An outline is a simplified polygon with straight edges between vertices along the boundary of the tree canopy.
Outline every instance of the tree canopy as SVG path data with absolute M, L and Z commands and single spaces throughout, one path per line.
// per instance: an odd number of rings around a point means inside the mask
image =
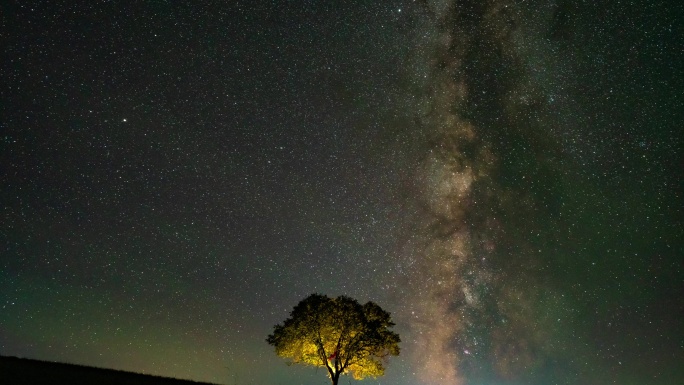
M 267 337 L 267 342 L 275 347 L 276 354 L 281 357 L 291 359 L 293 363 L 309 365 L 326 368 L 333 385 L 337 384 L 341 374 L 351 373 L 355 379 L 362 379 L 366 377 L 378 377 L 384 374 L 386 357 L 399 355 L 399 335 L 389 330 L 394 325 L 389 314 L 372 301 L 362 305 L 352 298 L 345 296 L 332 298 L 319 294 L 312 294 L 295 306 L 290 315 L 282 324 L 275 325 L 273 333 Z

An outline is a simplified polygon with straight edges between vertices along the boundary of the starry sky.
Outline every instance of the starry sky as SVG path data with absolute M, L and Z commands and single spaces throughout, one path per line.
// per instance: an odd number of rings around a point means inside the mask
M 301 299 L 314 292 L 375 301 L 393 316 L 403 352 L 389 361 L 386 376 L 364 383 L 410 385 L 607 384 L 670 384 L 684 382 L 684 290 L 683 169 L 684 73 L 681 43 L 684 6 L 674 1 L 465 0 L 311 1 L 183 1 L 11 1 L 1 4 L 0 141 L 0 354 L 118 369 L 225 384 L 324 384 L 327 380 L 322 370 L 285 365 L 264 339 Z

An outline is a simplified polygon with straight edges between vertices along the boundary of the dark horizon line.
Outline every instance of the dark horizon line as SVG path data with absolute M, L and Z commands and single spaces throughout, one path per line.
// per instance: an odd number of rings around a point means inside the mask
M 174 377 L 169 377 L 161 375 L 148 374 L 123 370 L 117 369 L 92 366 L 65 362 L 39 360 L 37 359 L 13 356 L 0 355 L 0 367 L 5 367 L 11 364 L 19 364 L 23 363 L 33 365 L 39 365 L 43 367 L 52 366 L 52 369 L 67 369 L 73 371 L 88 371 L 92 373 L 98 372 L 102 374 L 133 376 L 138 376 L 140 380 L 146 379 L 156 381 L 162 380 L 171 383 L 181 385 L 181 384 L 210 385 L 221 385 L 215 383 L 194 381 L 189 379 L 182 379 Z

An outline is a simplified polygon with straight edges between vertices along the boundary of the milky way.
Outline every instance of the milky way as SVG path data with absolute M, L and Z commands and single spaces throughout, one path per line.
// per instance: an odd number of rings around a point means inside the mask
M 620 378 L 620 369 L 600 373 L 588 367 L 599 356 L 605 367 L 622 366 L 623 362 L 611 362 L 604 346 L 591 344 L 582 325 L 600 329 L 590 310 L 574 301 L 588 294 L 581 282 L 565 285 L 551 281 L 566 274 L 567 244 L 588 242 L 588 234 L 577 236 L 575 210 L 593 210 L 569 194 L 572 178 L 582 178 L 576 166 L 589 162 L 601 144 L 587 144 L 592 135 L 600 135 L 601 127 L 578 128 L 589 113 L 572 100 L 578 96 L 568 91 L 568 78 L 581 72 L 562 61 L 572 32 L 563 21 L 572 16 L 572 7 L 566 3 L 529 5 L 508 1 L 453 1 L 423 3 L 423 27 L 418 31 L 413 75 L 421 86 L 415 128 L 425 140 L 416 171 L 416 195 L 418 199 L 420 229 L 404 253 L 410 271 L 407 277 L 409 297 L 403 316 L 411 326 L 411 352 L 418 376 L 425 384 L 471 384 L 480 381 L 502 381 L 506 383 L 541 383 L 560 378 L 571 383 Z M 599 198 L 590 206 L 599 207 L 604 204 Z M 594 258 L 586 253 L 581 258 Z
M 493 85 L 492 80 L 501 83 L 508 81 L 516 64 L 516 57 L 505 51 L 512 43 L 511 25 L 514 17 L 503 3 L 460 2 L 448 4 L 427 4 L 425 10 L 427 20 L 425 46 L 418 54 L 429 60 L 424 64 L 426 111 L 416 122 L 428 139 L 428 149 L 416 174 L 422 195 L 425 220 L 423 226 L 424 238 L 415 252 L 420 273 L 412 279 L 416 305 L 409 316 L 415 332 L 415 358 L 427 383 L 463 383 L 462 368 L 470 358 L 489 353 L 476 333 L 478 318 L 485 318 L 490 332 L 500 327 L 489 318 L 492 309 L 498 315 L 503 311 L 490 303 L 496 278 L 488 261 L 496 245 L 496 239 L 491 230 L 497 217 L 494 209 L 501 189 L 492 182 L 491 173 L 495 172 L 498 160 L 484 137 L 484 132 L 504 129 L 510 120 L 501 102 L 513 91 L 513 86 Z M 486 120 L 477 113 L 483 108 L 497 118 Z

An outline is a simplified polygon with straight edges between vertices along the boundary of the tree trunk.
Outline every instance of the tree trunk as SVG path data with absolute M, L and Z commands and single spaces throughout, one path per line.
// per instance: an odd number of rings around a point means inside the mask
M 331 378 L 332 385 L 338 385 L 338 384 L 340 373 L 335 373 Z

